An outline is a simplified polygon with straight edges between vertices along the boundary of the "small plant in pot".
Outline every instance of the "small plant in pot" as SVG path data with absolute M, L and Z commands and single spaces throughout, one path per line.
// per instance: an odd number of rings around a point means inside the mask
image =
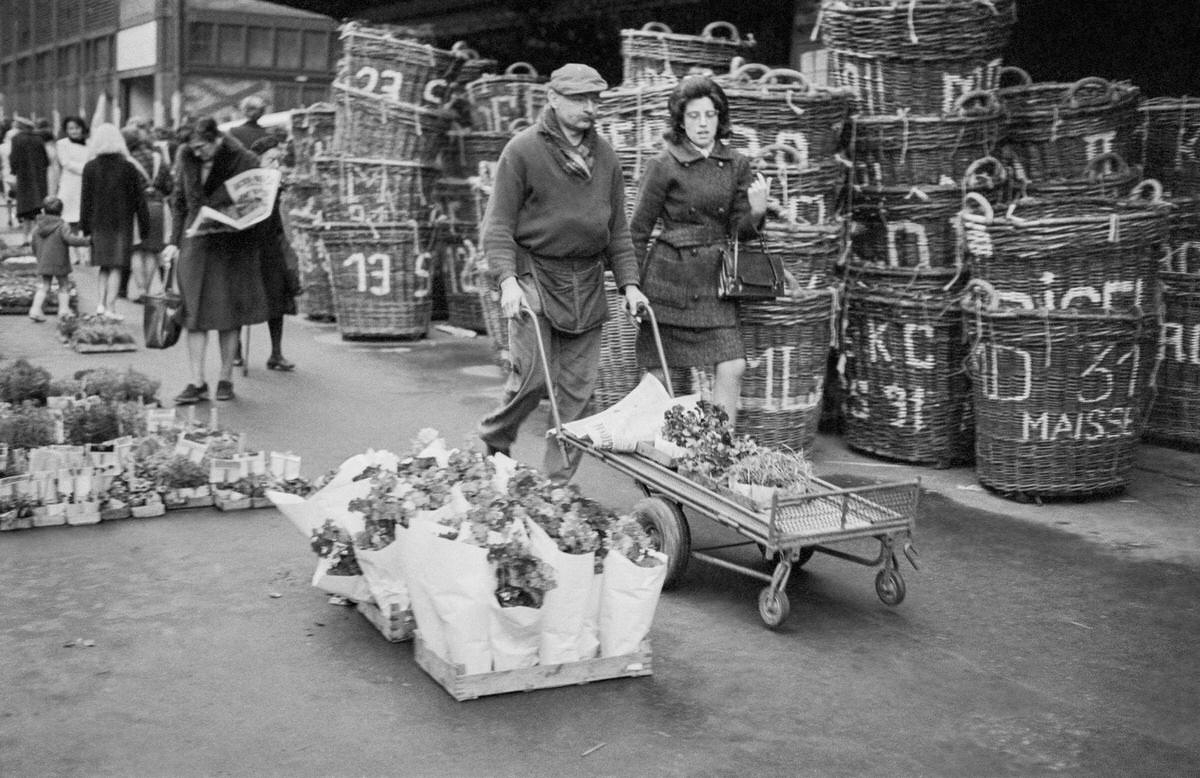
M 168 508 L 188 507 L 189 501 L 197 497 L 196 490 L 201 488 L 204 494 L 208 496 L 208 469 L 184 456 L 177 455 L 169 458 L 160 466 L 157 477 L 162 489 L 164 501 Z
M 809 491 L 813 477 L 811 463 L 802 453 L 789 450 L 768 449 L 764 448 L 739 460 L 729 468 L 729 487 L 735 493 L 748 497 L 760 508 L 769 508 L 774 497 L 784 497 L 801 495 Z

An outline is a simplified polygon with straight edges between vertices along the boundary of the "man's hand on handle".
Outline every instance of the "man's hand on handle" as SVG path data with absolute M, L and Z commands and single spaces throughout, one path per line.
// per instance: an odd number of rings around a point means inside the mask
M 625 306 L 627 314 L 633 318 L 638 319 L 640 313 L 640 309 L 644 306 L 649 306 L 649 300 L 642 292 L 638 286 L 629 283 L 624 289 Z
M 508 277 L 502 281 L 500 285 L 501 295 L 500 302 L 503 316 L 507 318 L 518 318 L 521 314 L 525 297 L 519 283 L 515 277 Z
M 164 263 L 168 264 L 174 261 L 177 257 L 179 252 L 178 247 L 172 244 L 169 244 L 164 247 L 160 253 L 160 257 Z

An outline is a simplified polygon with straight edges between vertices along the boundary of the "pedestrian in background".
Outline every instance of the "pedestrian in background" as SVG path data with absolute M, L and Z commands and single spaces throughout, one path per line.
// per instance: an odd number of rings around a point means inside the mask
M 10 167 L 11 142 L 17 131 L 9 120 L 2 120 L 0 124 L 0 202 L 4 205 L 6 216 L 5 226 L 11 227 L 16 225 L 15 206 L 15 194 L 16 181 Z
M 213 117 L 203 117 L 184 127 L 180 134 L 181 145 L 177 156 L 175 189 L 172 195 L 172 235 L 164 251 L 164 261 L 178 261 L 177 278 L 182 298 L 181 321 L 185 329 L 191 381 L 175 399 L 177 404 L 192 404 L 208 399 L 209 388 L 204 373 L 209 331 L 217 330 L 221 362 L 215 399 L 234 400 L 232 374 L 240 327 L 263 322 L 268 319 L 268 306 L 261 273 L 262 225 L 238 232 L 223 232 L 185 237 L 185 229 L 194 222 L 202 206 L 220 207 L 230 203 L 225 183 L 232 176 L 257 167 L 258 159 L 235 139 L 220 132 Z
M 494 188 L 484 219 L 481 244 L 500 289 L 503 314 L 508 318 L 513 368 L 508 377 L 502 405 L 480 422 L 479 433 L 489 453 L 509 451 L 521 425 L 549 390 L 554 392 L 563 421 L 579 419 L 589 403 L 598 376 L 601 327 L 607 316 L 603 271 L 612 269 L 631 316 L 647 300 L 639 289 L 637 266 L 624 209 L 624 181 L 615 151 L 594 129 L 599 93 L 608 86 L 596 70 L 586 65 L 572 63 L 555 70 L 549 82 L 548 103 L 535 126 L 520 131 L 505 147 L 496 168 Z M 570 478 L 578 462 L 578 453 L 565 462 L 555 442 L 548 440 L 543 468 L 552 479 L 561 482 Z M 547 388 L 537 346 L 538 330 L 548 348 L 552 387 Z M 522 315 L 526 303 L 537 314 L 531 318 Z
M 150 219 L 140 174 L 130 159 L 121 131 L 114 124 L 107 123 L 97 126 L 93 133 L 94 158 L 84 165 L 81 190 L 80 229 L 92 239 L 92 264 L 99 268 L 98 283 L 99 298 L 97 313 L 113 319 L 122 319 L 116 308 L 122 272 L 129 267 L 134 239 L 135 224 L 142 240 L 149 235 Z
M 51 196 L 44 200 L 42 213 L 37 217 L 33 233 L 32 243 L 37 262 L 36 269 L 40 279 L 28 316 L 36 322 L 44 321 L 43 307 L 53 282 L 57 282 L 58 294 L 58 315 L 60 319 L 67 318 L 73 315 L 70 307 L 71 277 L 72 264 L 67 250 L 72 246 L 87 246 L 90 240 L 85 236 L 74 234 L 62 216 L 64 205 L 61 199 Z
M 284 316 L 297 314 L 296 298 L 302 290 L 298 274 L 298 258 L 287 237 L 277 199 L 272 214 L 263 226 L 264 238 L 260 265 L 268 304 L 268 328 L 272 350 L 266 363 L 267 369 L 288 372 L 295 370 L 295 364 L 285 358 L 282 351 Z M 281 153 L 283 149 L 275 133 L 269 133 L 255 142 L 251 150 L 259 157 L 260 167 L 279 167 Z
M 754 238 L 767 209 L 767 181 L 753 175 L 748 160 L 727 144 L 731 131 L 728 100 L 722 88 L 705 75 L 682 78 L 668 98 L 670 128 L 664 136 L 666 147 L 650 160 L 640 184 L 638 199 L 630 222 L 633 244 L 642 271 L 641 284 L 655 311 L 667 364 L 673 367 L 716 367 L 712 401 L 727 412 L 731 425 L 735 425 L 745 362 L 736 302 L 718 299 L 718 282 L 724 256 L 732 240 Z M 651 331 L 640 326 L 635 347 L 639 365 L 663 377 Z M 649 237 L 659 220 L 663 229 L 651 246 Z
M 47 171 L 47 193 L 52 194 L 57 192 L 59 176 L 59 165 L 57 157 L 57 149 L 55 132 L 49 119 L 39 117 L 35 122 L 35 132 L 42 140 L 49 164 Z
M 33 121 L 17 116 L 14 121 L 14 128 L 18 132 L 12 137 L 9 155 L 10 174 L 14 177 L 16 197 L 16 215 L 26 235 L 30 239 L 34 220 L 41 210 L 43 202 L 49 191 L 48 173 L 50 162 L 43 140 L 35 133 Z
M 252 94 L 241 101 L 239 109 L 247 121 L 230 129 L 229 134 L 239 141 L 245 148 L 252 149 L 255 143 L 270 134 L 269 130 L 261 126 L 257 121 L 265 114 L 266 102 L 260 97 Z
M 149 214 L 149 229 L 141 241 L 132 247 L 127 297 L 132 302 L 139 302 L 143 296 L 151 293 L 153 284 L 159 270 L 159 256 L 166 244 L 165 233 L 167 205 L 166 200 L 173 188 L 170 164 L 165 160 L 161 152 L 151 143 L 148 131 L 127 127 L 123 132 L 127 150 L 140 176 Z
M 62 202 L 62 219 L 73 229 L 79 228 L 83 168 L 93 155 L 89 142 L 89 125 L 83 118 L 76 116 L 67 116 L 62 123 L 62 137 L 56 143 L 59 170 L 57 196 Z M 70 252 L 74 264 L 85 264 L 88 256 L 86 247 L 71 247 Z

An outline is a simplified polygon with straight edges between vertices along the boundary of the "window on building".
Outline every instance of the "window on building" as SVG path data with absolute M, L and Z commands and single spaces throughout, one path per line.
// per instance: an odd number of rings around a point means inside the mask
M 74 76 L 78 74 L 77 47 L 75 44 L 62 45 L 58 50 L 58 77 L 64 77 Z
M 11 84 L 11 66 L 7 63 L 2 63 L 0 66 L 0 86 L 9 87 Z
M 51 65 L 51 52 L 44 52 L 37 55 L 35 59 L 35 72 L 34 76 L 36 81 L 43 81 L 53 77 Z
M 265 27 L 249 27 L 247 33 L 248 55 L 248 66 L 256 68 L 272 68 L 274 63 L 273 29 Z
M 246 62 L 246 27 L 239 25 L 220 25 L 218 29 L 219 64 L 223 66 L 244 66 Z
M 210 23 L 194 22 L 189 27 L 187 55 L 189 63 L 204 64 L 210 64 L 215 62 L 214 46 L 215 40 L 215 25 Z
M 92 64 L 93 71 L 98 73 L 107 71 L 111 69 L 113 64 L 112 51 L 112 44 L 113 40 L 112 36 L 94 39 L 94 58 Z
M 329 37 L 327 33 L 320 31 L 305 31 L 304 36 L 304 50 L 303 67 L 306 71 L 325 72 L 329 69 Z
M 299 31 L 278 29 L 276 33 L 276 68 L 295 71 L 301 68 L 301 35 Z
M 25 57 L 18 60 L 16 68 L 17 78 L 17 82 L 22 85 L 27 84 L 31 79 L 32 63 L 30 57 Z

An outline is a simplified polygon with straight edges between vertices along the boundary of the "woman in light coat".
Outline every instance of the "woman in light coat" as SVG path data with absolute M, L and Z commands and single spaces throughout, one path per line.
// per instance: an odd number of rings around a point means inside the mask
M 73 229 L 79 228 L 83 168 L 92 157 L 92 152 L 89 140 L 89 126 L 83 118 L 76 116 L 68 116 L 62 122 L 62 137 L 56 142 L 57 160 L 60 168 L 57 196 L 63 203 L 62 219 Z M 85 263 L 89 250 L 85 247 L 71 247 L 72 264 Z

